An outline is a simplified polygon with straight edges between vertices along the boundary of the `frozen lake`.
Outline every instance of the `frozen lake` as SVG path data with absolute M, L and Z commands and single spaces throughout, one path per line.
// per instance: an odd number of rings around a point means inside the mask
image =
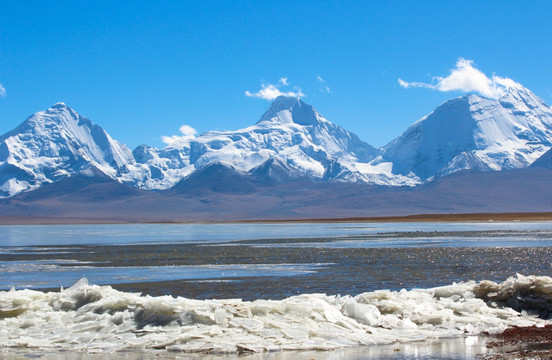
M 517 273 L 547 275 L 550 269 L 549 253 L 552 245 L 552 224 L 547 222 L 476 222 L 472 223 L 294 223 L 272 224 L 176 224 L 0 226 L 0 289 L 19 288 L 50 288 L 69 287 L 84 276 L 93 284 L 125 284 L 126 290 L 141 291 L 145 282 L 156 296 L 166 294 L 199 297 L 281 298 L 299 293 L 318 291 L 327 293 L 353 295 L 366 290 L 430 287 L 461 281 L 489 279 L 500 281 Z M 264 290 L 266 282 L 276 285 Z
M 451 358 L 484 351 L 477 337 L 482 330 L 499 330 L 511 325 L 539 323 L 539 319 L 523 316 L 510 308 L 502 309 L 487 297 L 500 292 L 496 289 L 477 290 L 481 280 L 491 280 L 503 287 L 549 288 L 552 284 L 538 277 L 552 275 L 552 222 L 486 222 L 482 223 L 309 223 L 255 224 L 176 224 L 0 226 L 0 291 L 0 333 L 0 342 L 11 349 L 39 348 L 72 351 L 103 351 L 167 349 L 171 351 L 237 352 L 243 344 L 248 351 L 315 350 L 333 350 L 364 345 L 390 346 L 398 341 L 404 352 L 413 341 L 453 337 L 446 345 L 457 350 L 440 355 Z M 39 289 L 50 292 L 30 292 L 21 289 Z M 429 357 L 437 351 L 432 344 Z M 517 273 L 531 276 L 514 278 Z M 70 289 L 81 278 L 87 279 Z M 357 353 L 349 349 L 346 356 Z
M 552 231 L 552 222 L 475 222 L 471 223 L 421 222 L 423 223 L 408 222 L 404 223 L 261 223 L 199 224 L 157 224 L 83 225 L 0 225 L 0 247 L 64 245 L 125 245 L 148 244 L 199 244 L 218 243 L 245 240 L 253 240 L 303 238 L 313 239 L 322 238 L 337 238 L 358 235 L 375 235 L 381 233 L 444 232 L 516 231 L 521 232 Z M 389 246 L 395 246 L 391 239 L 387 239 Z

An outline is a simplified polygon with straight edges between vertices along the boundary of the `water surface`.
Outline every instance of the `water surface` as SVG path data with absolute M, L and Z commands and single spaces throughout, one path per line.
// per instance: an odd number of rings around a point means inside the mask
M 552 252 L 552 222 L 474 222 L 470 223 L 293 223 L 263 224 L 179 224 L 0 226 L 0 289 L 19 288 L 50 288 L 69 287 L 83 276 L 96 284 L 110 284 L 128 291 L 147 291 L 154 295 L 171 295 L 198 298 L 284 298 L 291 295 L 316 292 L 355 295 L 365 291 L 438 286 L 464 281 L 485 279 L 501 281 L 515 274 L 550 275 Z

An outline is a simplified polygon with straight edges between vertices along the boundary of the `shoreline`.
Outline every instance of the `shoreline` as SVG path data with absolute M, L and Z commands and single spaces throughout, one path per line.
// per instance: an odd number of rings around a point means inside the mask
M 151 357 L 163 360 L 189 359 L 230 360 L 248 359 L 253 360 L 289 360 L 293 359 L 306 360 L 316 359 L 322 360 L 369 359 L 402 360 L 415 358 L 453 360 L 463 359 L 476 360 L 529 359 L 552 359 L 552 324 L 541 327 L 530 326 L 524 327 L 513 326 L 498 334 L 488 334 L 472 335 L 448 338 L 428 339 L 422 341 L 404 342 L 394 342 L 389 344 L 375 345 L 353 346 L 330 350 L 284 350 L 272 352 L 253 352 L 247 351 L 235 353 L 185 352 L 150 349 L 134 350 L 125 350 L 113 352 L 94 352 L 31 348 L 0 348 L 0 358 L 12 360 L 35 357 L 47 360 L 96 360 L 100 359 L 115 360 L 135 360 Z
M 366 217 L 322 218 L 300 218 L 278 219 L 249 219 L 227 220 L 171 220 L 163 221 L 144 218 L 128 219 L 103 219 L 81 218 L 41 217 L 0 215 L 0 225 L 64 225 L 95 224 L 99 225 L 106 224 L 253 224 L 257 223 L 264 224 L 295 223 L 351 223 L 356 222 L 360 223 L 381 222 L 474 222 L 490 222 L 494 221 L 498 222 L 521 221 L 552 221 L 552 212 L 514 212 L 512 213 L 473 213 L 451 214 L 421 214 L 390 216 Z
M 513 359 L 552 359 L 552 325 L 546 325 L 542 327 L 532 326 L 526 326 L 522 327 L 516 326 L 510 327 L 498 334 L 488 336 L 488 343 L 487 348 L 490 350 L 482 358 L 486 360 Z

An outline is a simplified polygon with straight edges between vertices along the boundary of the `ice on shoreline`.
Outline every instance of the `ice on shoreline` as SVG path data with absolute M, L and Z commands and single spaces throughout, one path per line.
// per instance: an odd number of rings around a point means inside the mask
M 46 293 L 30 290 L 13 290 L 0 293 L 0 348 L 32 348 L 95 352 L 109 352 L 121 350 L 160 349 L 189 352 L 234 353 L 244 351 L 317 350 L 329 350 L 352 346 L 406 342 L 428 339 L 499 332 L 510 326 L 542 325 L 550 322 L 552 311 L 552 277 L 523 276 L 519 274 L 502 283 L 488 281 L 463 283 L 434 288 L 395 291 L 385 290 L 364 293 L 356 296 L 329 296 L 322 294 L 299 295 L 282 300 L 266 300 L 244 301 L 238 299 L 216 300 L 197 300 L 166 296 L 154 297 L 118 291 L 108 286 L 91 285 L 84 278 L 70 288 L 57 292 Z

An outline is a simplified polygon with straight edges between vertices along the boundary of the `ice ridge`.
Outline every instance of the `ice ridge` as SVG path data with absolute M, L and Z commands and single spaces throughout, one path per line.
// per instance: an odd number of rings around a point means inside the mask
M 485 332 L 496 333 L 513 326 L 549 325 L 552 309 L 549 300 L 552 295 L 552 278 L 518 275 L 500 283 L 485 281 L 480 283 L 470 282 L 434 288 L 394 291 L 386 290 L 364 293 L 357 296 L 330 296 L 323 294 L 304 294 L 281 300 L 196 300 L 166 296 L 154 297 L 118 291 L 108 286 L 90 285 L 85 278 L 69 289 L 46 293 L 30 290 L 15 290 L 0 292 L 0 348 L 31 348 L 97 352 L 108 352 L 126 350 L 165 349 L 171 351 L 223 353 L 236 353 L 244 350 L 256 352 L 290 350 L 330 350 L 346 347 L 416 341 L 432 338 L 462 336 L 466 334 L 476 335 Z

